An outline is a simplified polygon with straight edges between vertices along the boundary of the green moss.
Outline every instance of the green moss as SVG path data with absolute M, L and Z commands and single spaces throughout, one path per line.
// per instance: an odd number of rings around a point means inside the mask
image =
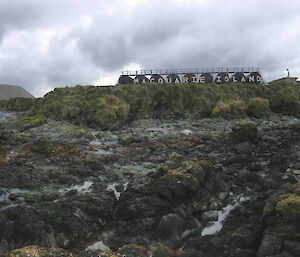
M 42 125 L 46 123 L 47 123 L 47 119 L 42 115 L 39 115 L 35 116 L 26 116 L 22 118 L 22 120 L 24 127 L 28 128 L 35 127 Z

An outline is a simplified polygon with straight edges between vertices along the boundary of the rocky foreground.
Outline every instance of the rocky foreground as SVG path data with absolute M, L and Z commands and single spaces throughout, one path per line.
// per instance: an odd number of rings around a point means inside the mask
M 222 119 L 174 120 L 160 120 L 148 119 L 136 121 L 126 127 L 113 131 L 94 130 L 61 121 L 48 120 L 37 126 L 29 126 L 21 122 L 20 113 L 0 112 L 0 256 L 76 256 L 91 257 L 95 256 L 158 257 L 184 256 L 277 257 L 295 257 L 300 255 L 300 118 L 275 114 L 263 119 L 226 120 Z

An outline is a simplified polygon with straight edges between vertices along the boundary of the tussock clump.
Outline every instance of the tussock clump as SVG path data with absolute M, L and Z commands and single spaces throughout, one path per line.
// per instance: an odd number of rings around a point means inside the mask
M 127 118 L 129 114 L 130 108 L 130 106 L 123 100 L 113 95 L 105 95 L 101 97 L 99 97 L 93 102 L 94 106 L 92 107 L 96 109 L 96 113 L 93 120 L 91 120 L 91 122 L 95 121 L 94 122 L 99 125 L 114 123 L 120 120 Z
M 215 117 L 219 117 L 227 119 L 236 118 L 245 116 L 245 103 L 241 100 L 232 100 L 230 101 L 225 101 L 227 102 L 219 101 L 217 104 L 213 109 L 211 113 L 212 116 Z
M 300 106 L 299 95 L 296 91 L 295 89 L 289 88 L 283 88 L 273 93 L 270 99 L 270 106 L 272 111 L 289 115 L 296 115 L 296 116 L 300 114 Z
M 247 104 L 246 109 L 246 113 L 250 116 L 257 118 L 265 117 L 269 115 L 270 111 L 269 105 L 269 101 L 266 99 L 265 99 L 258 97 L 253 97 L 255 98 L 250 98 Z

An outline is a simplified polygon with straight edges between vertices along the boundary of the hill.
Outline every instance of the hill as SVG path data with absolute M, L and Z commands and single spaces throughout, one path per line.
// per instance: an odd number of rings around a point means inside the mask
M 77 125 L 81 124 L 90 127 L 98 127 L 105 128 L 118 127 L 133 120 L 149 118 L 162 119 L 194 118 L 213 117 L 231 119 L 249 116 L 257 118 L 268 116 L 272 112 L 296 116 L 300 116 L 300 88 L 291 83 L 281 83 L 269 85 L 256 85 L 240 83 L 232 84 L 167 84 L 117 85 L 113 87 L 78 86 L 74 87 L 57 88 L 53 91 L 46 94 L 43 98 L 33 99 L 16 98 L 0 102 L 0 109 L 8 111 L 24 111 L 30 116 L 38 115 L 57 120 L 67 120 Z
M 9 85 L 0 84 L 0 100 L 4 100 L 12 98 L 20 97 L 27 98 L 34 98 L 34 96 L 32 95 L 23 88 L 19 86 Z

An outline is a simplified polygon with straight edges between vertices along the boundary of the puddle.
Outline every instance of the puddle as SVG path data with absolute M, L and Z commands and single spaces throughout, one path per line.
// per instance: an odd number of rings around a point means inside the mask
M 65 193 L 74 189 L 78 191 L 80 193 L 84 193 L 89 192 L 91 191 L 90 187 L 93 185 L 93 181 L 86 181 L 81 185 L 74 185 L 70 187 L 66 187 L 58 189 L 56 188 L 58 187 L 50 187 L 32 190 L 23 190 L 15 188 L 13 189 L 6 189 L 2 188 L 3 192 L 0 196 L 0 211 L 13 207 L 18 206 L 24 205 L 26 201 L 26 199 L 32 199 L 39 198 L 40 194 L 43 193 L 47 194 L 48 193 L 54 192 Z M 16 200 L 10 200 L 9 197 L 12 193 L 17 195 Z M 58 200 L 53 200 L 56 201 Z
M 134 173 L 140 175 L 146 175 L 151 172 L 155 172 L 158 166 L 159 166 L 158 164 L 154 164 L 149 162 L 144 162 L 146 163 L 135 163 L 124 165 L 120 165 L 116 164 L 114 165 L 117 169 L 118 171 L 122 173 L 127 172 Z
M 222 229 L 224 221 L 229 214 L 234 209 L 242 202 L 249 200 L 249 198 L 241 197 L 240 197 L 238 201 L 234 204 L 229 204 L 225 207 L 222 210 L 218 211 L 218 221 L 213 222 L 212 225 L 209 226 L 203 229 L 201 233 L 201 236 L 212 235 L 218 232 Z

